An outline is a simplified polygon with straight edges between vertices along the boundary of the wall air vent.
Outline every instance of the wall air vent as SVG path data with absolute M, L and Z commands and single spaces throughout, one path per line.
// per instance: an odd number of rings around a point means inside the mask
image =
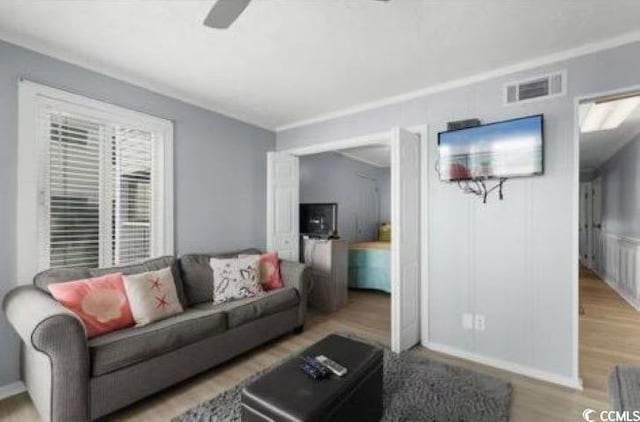
M 566 71 L 561 71 L 525 80 L 509 83 L 505 85 L 504 94 L 504 104 L 508 105 L 561 96 L 565 95 L 566 91 Z

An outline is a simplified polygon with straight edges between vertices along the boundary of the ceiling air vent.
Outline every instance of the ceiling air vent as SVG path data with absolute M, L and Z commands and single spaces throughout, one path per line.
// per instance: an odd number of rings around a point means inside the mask
M 562 71 L 521 81 L 510 83 L 505 86 L 505 104 L 507 105 L 554 97 L 565 95 L 566 79 L 566 72 Z

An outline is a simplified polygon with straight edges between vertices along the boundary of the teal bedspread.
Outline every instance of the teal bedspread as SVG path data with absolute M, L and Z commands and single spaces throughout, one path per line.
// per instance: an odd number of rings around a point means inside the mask
M 374 289 L 386 292 L 391 294 L 390 257 L 390 251 L 385 249 L 370 248 L 372 249 L 349 249 L 349 288 Z

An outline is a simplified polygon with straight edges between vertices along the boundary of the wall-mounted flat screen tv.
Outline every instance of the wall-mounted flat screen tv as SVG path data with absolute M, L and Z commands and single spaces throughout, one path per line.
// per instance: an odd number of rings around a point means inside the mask
M 481 125 L 475 127 L 438 133 L 439 165 L 440 180 L 445 181 L 455 181 L 477 179 L 504 178 L 542 175 L 544 170 L 543 131 L 543 115 L 534 115 L 505 121 Z

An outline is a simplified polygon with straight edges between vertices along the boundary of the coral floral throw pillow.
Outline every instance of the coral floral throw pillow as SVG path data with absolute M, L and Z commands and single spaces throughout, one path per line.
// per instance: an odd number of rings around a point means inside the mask
M 263 288 L 266 291 L 278 289 L 284 287 L 280 271 L 279 258 L 277 252 L 268 252 L 258 256 L 260 257 L 260 281 Z M 240 255 L 240 258 L 245 257 L 251 255 Z
M 93 278 L 52 284 L 47 287 L 55 299 L 78 316 L 83 321 L 88 338 L 135 325 L 125 291 L 121 272 Z

